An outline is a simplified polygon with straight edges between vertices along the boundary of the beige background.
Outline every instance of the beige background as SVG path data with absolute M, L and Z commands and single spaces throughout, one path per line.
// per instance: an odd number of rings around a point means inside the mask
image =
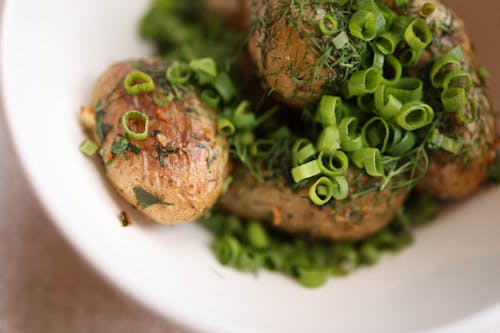
M 61 236 L 41 208 L 23 174 L 7 133 L 3 112 L 0 109 L 0 291 L 0 333 L 34 332 L 67 333 L 65 332 L 80 333 L 104 332 L 108 333 L 163 332 L 187 332 L 176 325 L 160 318 L 116 290 L 87 265 Z M 465 20 L 469 31 L 476 45 L 480 61 L 486 65 L 492 74 L 493 96 L 495 104 L 500 107 L 500 58 L 498 54 L 500 50 L 500 2 L 496 0 L 447 0 Z M 497 324 L 489 332 L 500 332 L 500 317 Z M 0 0 L 1 9 L 4 0 Z

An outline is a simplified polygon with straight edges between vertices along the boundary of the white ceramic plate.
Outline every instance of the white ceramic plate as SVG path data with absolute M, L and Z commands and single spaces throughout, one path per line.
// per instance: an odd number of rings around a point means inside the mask
M 225 332 L 321 332 L 334 330 L 341 332 L 397 332 L 436 329 L 456 332 L 474 330 L 498 319 L 500 294 L 500 216 L 498 208 L 500 189 L 491 189 L 441 214 L 435 223 L 418 231 L 415 245 L 398 255 L 387 255 L 375 268 L 363 269 L 344 279 L 332 279 L 325 287 L 314 290 L 304 289 L 289 279 L 275 274 L 263 273 L 257 277 L 221 267 L 214 259 L 208 247 L 210 236 L 196 224 L 172 228 L 138 222 L 128 228 L 121 228 L 116 216 L 124 204 L 107 186 L 94 163 L 80 154 L 77 147 L 83 138 L 77 119 L 79 107 L 88 99 L 94 80 L 107 65 L 117 60 L 148 55 L 151 51 L 138 37 L 136 31 L 137 20 L 147 5 L 147 1 L 99 0 L 76 1 L 60 0 L 29 1 L 25 0 L 9 0 L 6 5 L 2 31 L 2 79 L 7 120 L 19 155 L 36 192 L 55 222 L 70 240 L 95 267 L 118 286 L 161 314 L 202 331 Z

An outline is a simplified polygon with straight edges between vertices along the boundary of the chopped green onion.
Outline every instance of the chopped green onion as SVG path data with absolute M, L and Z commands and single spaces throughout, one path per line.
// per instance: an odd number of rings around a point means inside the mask
M 401 40 L 400 36 L 391 32 L 384 32 L 376 38 L 375 43 L 376 48 L 382 53 L 382 54 L 387 55 L 394 53 L 396 47 Z
M 341 147 L 343 150 L 348 152 L 355 151 L 362 148 L 363 142 L 361 135 L 356 133 L 358 124 L 358 119 L 355 117 L 344 117 L 341 122 L 338 128 L 339 130 L 339 134 L 341 143 Z
M 347 84 L 347 91 L 348 97 L 351 97 L 375 92 L 382 79 L 381 70 L 372 66 L 371 68 L 359 71 L 353 74 Z
M 267 248 L 270 244 L 269 237 L 266 230 L 260 222 L 256 221 L 250 221 L 247 226 L 246 231 L 246 235 L 249 242 L 252 247 L 256 249 L 263 249 Z
M 409 1 L 410 0 L 395 0 L 395 3 L 397 7 L 401 7 L 407 5 Z
M 446 55 L 436 59 L 431 69 L 430 75 L 431 83 L 434 88 L 439 88 L 443 87 L 445 79 L 448 75 L 450 73 L 461 70 L 461 62 L 454 56 L 450 55 Z
M 468 109 L 465 107 L 460 109 L 458 113 L 459 117 L 460 120 L 465 123 L 468 124 L 475 122 L 478 118 L 478 111 L 474 99 L 470 98 L 469 99 L 469 104 L 471 116 L 467 117 L 464 112 Z
M 399 134 L 400 138 L 396 138 L 394 135 L 392 142 L 387 149 L 386 153 L 391 156 L 401 156 L 405 154 L 411 150 L 414 146 L 416 142 L 416 136 L 410 131 L 405 131 L 404 135 Z M 395 129 L 398 130 L 400 129 Z
M 192 72 L 192 71 L 189 65 L 187 64 L 175 61 L 171 65 L 166 72 L 166 79 L 170 82 L 176 84 L 181 84 L 185 83 L 190 79 Z
M 293 144 L 291 154 L 292 164 L 294 167 L 304 163 L 313 159 L 317 152 L 313 144 L 307 139 L 299 139 Z
M 230 136 L 234 134 L 236 130 L 236 128 L 232 121 L 226 118 L 222 118 L 218 119 L 217 124 L 218 132 L 225 136 Z
M 427 125 L 433 121 L 434 117 L 434 112 L 431 106 L 425 103 L 419 101 L 415 101 L 404 104 L 400 112 L 394 119 L 395 123 L 404 129 L 410 131 L 418 129 Z
M 238 114 L 235 113 L 232 120 L 237 129 L 252 129 L 255 127 L 256 123 L 256 118 L 254 113 L 250 113 Z
M 317 160 L 321 171 L 325 175 L 329 177 L 339 176 L 343 175 L 346 171 L 349 165 L 349 160 L 347 156 L 344 152 L 338 150 L 327 154 L 320 152 Z
M 372 265 L 376 263 L 380 257 L 380 253 L 378 249 L 375 245 L 368 242 L 362 245 L 359 251 L 360 258 L 361 262 L 362 262 L 368 265 Z
M 443 82 L 443 89 L 454 88 L 460 87 L 465 89 L 466 92 L 470 91 L 471 87 L 472 89 L 473 81 L 471 76 L 468 72 L 460 70 L 458 70 L 450 73 L 446 76 Z
M 401 79 L 402 73 L 402 66 L 401 64 L 397 58 L 391 55 L 387 55 L 385 58 L 384 65 L 382 68 L 382 79 L 386 82 L 390 83 L 394 83 Z
M 328 126 L 323 129 L 318 139 L 317 146 L 318 151 L 323 152 L 330 153 L 340 148 L 340 140 L 338 128 L 335 126 Z
M 441 99 L 443 107 L 446 112 L 456 112 L 462 109 L 466 106 L 467 102 L 466 92 L 464 88 L 449 88 L 444 90 L 441 95 Z
M 172 92 L 168 91 L 163 98 L 158 98 L 154 93 L 153 96 L 153 100 L 155 104 L 159 106 L 163 106 L 169 103 L 174 99 L 174 94 L 173 96 Z
M 337 125 L 338 120 L 342 119 L 342 99 L 337 96 L 323 95 L 319 103 L 318 108 L 317 118 L 325 128 L 327 126 Z
M 94 142 L 92 140 L 86 139 L 81 143 L 81 144 L 79 148 L 82 153 L 87 156 L 92 156 L 99 150 L 99 146 Z
M 337 36 L 332 39 L 332 42 L 336 49 L 339 50 L 344 48 L 348 45 L 349 41 L 349 38 L 346 32 L 345 31 L 341 31 Z
M 234 265 L 238 260 L 242 251 L 241 246 L 239 242 L 235 237 L 231 236 L 226 236 L 220 239 L 216 239 L 212 247 L 214 248 L 218 261 L 223 265 Z
M 354 152 L 352 156 L 352 160 L 359 168 L 364 167 L 368 174 L 374 177 L 380 177 L 384 176 L 384 172 L 382 164 L 382 159 L 381 154 L 379 149 L 375 148 L 364 148 Z
M 321 171 L 319 166 L 317 160 L 313 160 L 311 161 L 292 168 L 291 171 L 292 177 L 296 184 L 297 183 L 305 179 L 321 174 Z
M 349 193 L 349 185 L 345 177 L 343 176 L 336 176 L 332 178 L 334 187 L 333 191 L 333 195 L 334 199 L 338 200 L 342 200 L 348 197 Z
M 238 269 L 245 271 L 256 272 L 263 266 L 264 262 L 264 258 L 261 253 L 257 252 L 252 249 L 244 249 L 241 253 L 235 265 Z
M 128 95 L 136 95 L 144 93 L 148 93 L 154 91 L 155 87 L 154 81 L 150 76 L 143 72 L 139 71 L 133 71 L 127 75 L 124 81 L 124 87 Z
M 384 55 L 379 52 L 374 45 L 370 43 L 361 59 L 361 67 L 364 68 L 376 67 L 377 68 L 382 68 L 384 63 Z
M 373 11 L 363 10 L 359 10 L 353 14 L 349 22 L 349 29 L 352 35 L 364 41 L 369 41 L 373 40 L 376 36 L 378 28 L 377 25 L 377 15 Z
M 202 101 L 209 106 L 214 108 L 217 107 L 220 102 L 220 96 L 214 90 L 210 89 L 206 89 L 202 91 L 201 98 Z
M 393 95 L 395 98 L 404 103 L 409 102 L 422 100 L 423 96 L 423 81 L 417 78 L 406 77 L 402 78 L 396 82 L 388 84 L 385 89 L 386 96 Z
M 385 5 L 380 1 L 376 1 L 377 8 L 381 15 L 383 16 L 386 23 L 384 24 L 386 24 L 385 28 L 387 28 L 391 27 L 393 22 L 397 16 L 392 9 Z
M 456 155 L 457 154 L 459 153 L 463 146 L 463 143 L 457 140 L 451 138 L 440 133 L 438 129 L 434 129 L 429 139 L 430 144 L 440 148 Z
M 329 15 L 326 15 L 320 19 L 319 24 L 320 31 L 325 35 L 330 35 L 334 33 L 338 28 L 338 22 L 333 16 Z
M 236 92 L 235 88 L 229 76 L 226 72 L 221 72 L 216 78 L 212 85 L 215 89 L 221 96 L 226 103 L 228 103 L 235 96 Z
M 364 95 L 358 95 L 357 98 L 357 105 L 361 111 L 371 114 L 373 111 L 375 107 L 374 100 L 374 95 L 372 94 L 366 94 Z
M 327 269 L 322 269 L 308 268 L 300 267 L 297 269 L 298 273 L 298 280 L 300 284 L 306 287 L 313 288 L 321 286 L 326 283 L 327 278 L 330 274 L 330 271 Z
M 388 120 L 392 118 L 399 113 L 402 107 L 403 103 L 396 98 L 391 94 L 385 94 L 385 86 L 381 84 L 375 93 L 375 107 L 381 117 Z
M 488 70 L 484 67 L 480 67 L 477 71 L 477 73 L 482 83 L 485 84 L 488 82 L 491 76 L 491 75 Z
M 385 152 L 389 138 L 390 134 L 389 126 L 385 119 L 378 117 L 374 117 L 366 122 L 363 127 L 361 133 L 362 138 L 364 144 L 368 147 L 379 148 L 380 152 Z
M 425 20 L 418 18 L 412 21 L 407 27 L 403 35 L 406 42 L 411 48 L 417 51 L 421 51 L 427 47 L 431 43 L 433 36 L 431 31 Z
M 423 5 L 422 6 L 419 11 L 419 15 L 423 18 L 426 18 L 433 14 L 435 11 L 435 4 L 431 2 L 428 2 Z
M 208 84 L 213 82 L 217 76 L 217 67 L 215 61 L 211 58 L 202 58 L 193 60 L 189 63 L 189 67 L 197 74 L 198 78 L 198 84 L 203 85 Z
M 394 20 L 390 30 L 394 34 L 402 36 L 404 32 L 408 26 L 412 21 L 412 17 L 401 15 L 402 16 L 397 16 Z
M 322 206 L 331 200 L 333 194 L 334 186 L 332 181 L 327 177 L 321 177 L 310 187 L 309 192 L 309 198 L 314 204 L 318 206 Z
M 128 137 L 139 140 L 144 140 L 147 138 L 148 132 L 148 126 L 149 120 L 148 116 L 140 112 L 135 110 L 131 110 L 131 111 L 126 112 L 122 118 L 122 125 Z M 143 132 L 138 133 L 131 130 L 128 125 L 128 121 L 132 118 L 135 118 L 141 120 L 144 124 L 144 128 Z
M 399 57 L 400 64 L 404 67 L 413 67 L 417 65 L 421 57 L 422 53 L 422 51 L 416 50 L 410 48 L 406 48 Z

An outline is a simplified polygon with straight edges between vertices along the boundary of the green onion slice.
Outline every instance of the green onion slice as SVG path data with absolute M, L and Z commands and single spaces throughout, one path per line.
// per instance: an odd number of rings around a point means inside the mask
M 338 121 L 342 118 L 343 114 L 342 113 L 342 99 L 337 96 L 323 95 L 318 106 L 317 118 L 325 128 L 327 126 L 337 125 Z
M 217 76 L 218 72 L 217 71 L 217 67 L 215 61 L 211 58 L 202 58 L 193 60 L 189 63 L 189 67 L 197 74 L 198 78 L 198 84 L 203 85 L 208 84 L 213 82 Z
M 359 71 L 353 74 L 348 82 L 347 87 L 347 91 L 348 97 L 351 97 L 375 92 L 381 81 L 382 80 L 381 71 L 379 68 L 372 67 L 367 69 Z
M 338 51 L 339 50 L 343 49 L 348 45 L 349 41 L 349 38 L 346 32 L 344 31 L 342 31 L 336 36 L 332 39 L 332 43 Z
M 412 131 L 418 129 L 427 125 L 431 123 L 434 118 L 434 111 L 431 106 L 423 102 L 415 101 L 404 104 L 400 112 L 394 119 L 395 123 L 404 129 L 408 131 Z
M 334 126 L 326 126 L 322 131 L 318 139 L 317 144 L 317 150 L 321 152 L 331 153 L 340 148 L 340 140 L 338 127 Z
M 314 158 L 317 152 L 313 144 L 307 139 L 299 139 L 295 141 L 294 145 L 292 147 L 291 154 L 292 164 L 294 167 L 304 163 L 305 162 L 309 161 Z
M 330 270 L 328 269 L 307 268 L 303 267 L 298 267 L 297 269 L 298 279 L 299 283 L 305 287 L 312 288 L 320 287 L 325 284 L 327 279 L 330 274 Z
M 357 105 L 361 111 L 371 114 L 373 111 L 375 107 L 374 96 L 373 94 L 363 94 L 365 95 L 361 95 L 357 96 Z
M 349 165 L 349 160 L 347 156 L 344 152 L 338 150 L 327 154 L 320 152 L 317 160 L 319 167 L 323 174 L 329 177 L 339 176 L 343 175 L 346 171 Z
M 464 88 L 449 88 L 444 90 L 441 95 L 441 99 L 443 107 L 446 112 L 457 112 L 465 107 L 467 103 L 466 93 Z
M 214 90 L 210 89 L 206 89 L 202 91 L 201 96 L 201 100 L 206 104 L 211 107 L 216 108 L 219 104 L 221 99 L 219 95 Z
M 168 91 L 169 92 L 166 92 L 165 96 L 161 98 L 157 97 L 154 93 L 153 96 L 153 100 L 155 104 L 159 106 L 163 106 L 171 102 L 174 98 L 174 96 L 172 92 Z
M 478 112 L 477 107 L 475 101 L 471 98 L 469 98 L 469 108 L 465 107 L 460 109 L 458 113 L 459 117 L 460 120 L 465 123 L 468 124 L 475 122 L 478 118 Z M 471 113 L 470 117 L 468 117 L 465 113 L 467 110 Z
M 377 25 L 377 14 L 372 11 L 364 10 L 359 10 L 353 14 L 349 22 L 349 29 L 352 35 L 364 41 L 371 41 L 376 37 L 378 28 Z
M 463 143 L 455 139 L 453 139 L 447 136 L 440 133 L 438 129 L 434 129 L 429 138 L 429 142 L 430 144 L 440 148 L 456 155 L 460 152 L 463 146 Z
M 411 150 L 414 146 L 416 142 L 416 137 L 414 133 L 410 131 L 405 131 L 403 135 L 402 132 L 398 127 L 393 126 L 393 134 L 391 142 L 386 151 L 387 154 L 391 156 L 401 156 L 405 154 Z M 397 132 L 397 134 L 394 133 Z
M 357 133 L 358 122 L 358 118 L 354 117 L 346 117 L 342 119 L 342 120 L 338 128 L 339 129 L 339 133 L 341 144 L 341 148 L 345 151 L 350 152 L 358 150 L 362 148 L 363 144 L 363 140 L 361 135 Z
M 431 69 L 430 75 L 431 83 L 434 88 L 442 88 L 444 84 L 445 78 L 451 73 L 456 71 L 460 71 L 462 68 L 460 60 L 458 60 L 456 56 L 447 54 L 437 59 L 436 59 Z
M 417 51 L 422 51 L 431 43 L 433 36 L 431 31 L 425 20 L 418 18 L 412 21 L 407 27 L 403 35 L 406 42 L 411 48 Z
M 472 87 L 473 83 L 472 77 L 471 76 L 468 72 L 460 70 L 458 70 L 450 73 L 446 76 L 443 82 L 443 89 L 454 88 L 460 87 L 465 89 L 466 92 L 469 92 Z
M 256 249 L 264 249 L 270 246 L 270 240 L 265 227 L 258 221 L 250 221 L 247 226 L 246 231 L 246 236 L 251 246 Z
M 393 54 L 397 46 L 401 40 L 401 36 L 399 34 L 395 34 L 391 32 L 384 32 L 375 39 L 375 45 L 378 50 L 379 51 L 384 55 L 386 55 Z
M 342 200 L 346 198 L 349 194 L 349 185 L 346 178 L 343 176 L 337 176 L 332 178 L 334 187 L 333 190 L 333 195 L 334 199 L 338 200 Z
M 399 113 L 403 105 L 403 103 L 391 94 L 386 94 L 385 92 L 386 86 L 381 84 L 375 93 L 375 107 L 381 117 L 388 120 L 392 118 Z
M 191 67 L 187 64 L 175 61 L 172 64 L 167 70 L 166 73 L 166 79 L 170 82 L 176 84 L 181 84 L 185 83 L 190 79 L 192 72 Z
M 390 131 L 389 126 L 386 120 L 380 117 L 374 117 L 366 122 L 363 127 L 361 133 L 364 145 L 368 147 L 379 148 L 380 152 L 385 152 L 390 135 Z
M 321 171 L 317 160 L 313 160 L 311 161 L 292 168 L 291 171 L 292 177 L 296 184 L 303 180 L 309 178 L 316 176 L 322 173 L 321 172 Z
M 388 84 L 385 89 L 386 96 L 393 95 L 397 99 L 403 103 L 422 100 L 423 96 L 423 81 L 417 78 L 406 77 L 402 78 L 396 82 Z
M 352 153 L 351 157 L 351 161 L 359 168 L 364 167 L 368 174 L 374 177 L 380 177 L 384 176 L 384 172 L 382 164 L 382 157 L 379 149 L 375 148 L 364 148 L 359 150 Z
M 272 140 L 260 139 L 262 140 L 257 140 L 252 143 L 250 147 L 250 154 L 253 156 L 268 156 L 273 152 L 276 147 L 276 142 Z
M 431 2 L 428 2 L 423 5 L 422 6 L 419 11 L 419 15 L 423 18 L 427 18 L 428 17 L 434 13 L 436 8 L 435 9 L 435 4 Z
M 226 72 L 221 72 L 216 78 L 214 82 L 211 83 L 214 88 L 221 96 L 226 103 L 230 102 L 232 99 L 236 94 L 236 90 L 229 76 Z
M 154 91 L 155 87 L 154 81 L 150 76 L 143 72 L 139 71 L 133 71 L 127 75 L 124 81 L 124 87 L 128 95 L 136 95 L 144 93 L 148 93 Z
M 238 260 L 242 251 L 241 246 L 239 242 L 235 237 L 231 236 L 226 236 L 220 239 L 216 239 L 212 246 L 214 248 L 218 261 L 223 265 L 231 265 L 235 264 Z
M 413 67 L 417 65 L 420 59 L 422 54 L 422 50 L 416 50 L 409 48 L 408 48 L 403 51 L 399 57 L 399 60 L 403 67 Z
M 128 137 L 139 140 L 144 140 L 147 138 L 148 132 L 148 126 L 149 120 L 148 116 L 143 113 L 140 112 L 135 110 L 131 110 L 131 111 L 126 112 L 122 118 L 122 125 Z M 134 118 L 139 120 L 143 122 L 144 124 L 144 128 L 143 132 L 135 132 L 130 129 L 128 125 L 129 120 Z
M 338 28 L 338 22 L 333 16 L 329 15 L 326 15 L 320 19 L 319 24 L 319 28 L 321 32 L 325 35 L 332 35 Z
M 327 177 L 321 177 L 310 187 L 309 192 L 309 198 L 314 204 L 318 206 L 322 206 L 331 200 L 333 196 L 334 186 L 333 182 Z
M 236 128 L 232 121 L 226 118 L 221 118 L 217 120 L 217 124 L 218 132 L 225 136 L 230 136 L 236 133 Z
M 387 55 L 385 58 L 384 65 L 382 68 L 382 77 L 384 81 L 390 83 L 394 83 L 401 79 L 402 73 L 402 66 L 398 59 L 395 57 L 391 55 Z
M 99 149 L 99 147 L 94 141 L 87 139 L 85 139 L 81 144 L 79 148 L 81 153 L 82 152 L 85 155 L 89 157 L 94 155 Z

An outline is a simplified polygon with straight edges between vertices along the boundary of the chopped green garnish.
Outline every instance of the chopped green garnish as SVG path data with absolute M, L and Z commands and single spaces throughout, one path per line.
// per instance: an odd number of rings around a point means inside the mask
M 140 208 L 144 209 L 156 204 L 167 205 L 174 205 L 172 204 L 164 201 L 160 198 L 157 196 L 152 194 L 143 188 L 138 186 L 137 186 L 133 188 L 137 202 L 137 204 Z

